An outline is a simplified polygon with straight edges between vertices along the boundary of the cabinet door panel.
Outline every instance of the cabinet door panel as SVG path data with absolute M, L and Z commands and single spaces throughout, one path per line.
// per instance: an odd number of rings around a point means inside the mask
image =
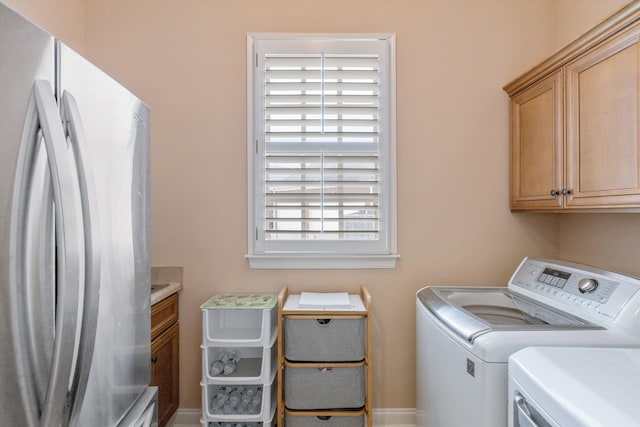
M 178 407 L 179 401 L 179 373 L 178 369 L 179 357 L 179 333 L 178 324 L 174 324 L 153 341 L 151 350 L 152 356 L 152 385 L 158 386 L 158 422 L 159 426 L 165 426 Z
M 558 71 L 547 78 L 537 83 L 513 98 L 511 102 L 512 144 L 512 177 L 511 208 L 515 210 L 520 209 L 556 209 L 562 206 L 562 198 L 550 195 L 552 190 L 560 191 L 562 187 L 562 149 L 562 132 L 563 114 L 562 107 L 563 97 L 562 72 Z
M 572 191 L 566 202 L 567 207 L 599 207 L 636 206 L 640 203 L 640 140 L 638 136 L 639 109 L 640 47 L 637 28 L 615 38 L 578 59 L 567 66 L 567 95 L 568 101 L 567 120 L 567 188 Z

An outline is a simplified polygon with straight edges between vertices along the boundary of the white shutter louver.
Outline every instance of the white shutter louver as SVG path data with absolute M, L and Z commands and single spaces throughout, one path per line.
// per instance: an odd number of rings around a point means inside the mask
M 298 54 L 267 54 L 264 58 L 264 123 L 264 240 L 271 241 L 310 240 L 370 241 L 379 239 L 380 201 L 379 177 L 380 95 L 378 56 L 374 54 L 321 54 L 316 55 Z

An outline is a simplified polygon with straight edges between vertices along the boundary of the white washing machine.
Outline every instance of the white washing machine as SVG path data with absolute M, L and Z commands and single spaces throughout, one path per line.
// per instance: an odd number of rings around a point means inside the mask
M 509 280 L 507 287 L 482 288 L 466 287 L 427 287 L 417 291 L 416 306 L 416 406 L 418 427 L 506 427 L 508 412 L 508 357 L 517 351 L 532 346 L 549 346 L 640 347 L 640 280 L 612 272 L 588 266 L 556 260 L 525 258 Z
M 530 347 L 516 353 L 509 358 L 509 427 L 636 427 L 640 425 L 640 349 L 555 347 Z

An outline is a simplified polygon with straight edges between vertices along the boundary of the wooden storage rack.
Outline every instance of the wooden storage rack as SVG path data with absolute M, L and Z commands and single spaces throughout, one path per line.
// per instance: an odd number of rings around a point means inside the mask
M 297 416 L 338 417 L 365 416 L 368 427 L 372 427 L 372 380 L 371 357 L 372 352 L 371 327 L 371 296 L 366 287 L 362 284 L 359 295 L 350 295 L 350 298 L 359 298 L 359 304 L 350 308 L 300 308 L 294 309 L 285 307 L 289 296 L 288 287 L 284 285 L 278 296 L 278 313 L 277 368 L 278 372 L 277 379 L 277 406 L 276 421 L 278 426 L 285 426 L 285 415 Z M 364 337 L 365 356 L 363 361 L 357 362 L 292 362 L 287 360 L 285 356 L 285 335 L 284 331 L 285 317 L 291 319 L 364 319 L 365 330 Z M 284 385 L 285 366 L 290 367 L 324 368 L 339 367 L 355 367 L 364 366 L 365 373 L 364 407 L 357 410 L 342 410 L 338 409 L 320 410 L 294 410 L 286 408 L 286 400 Z

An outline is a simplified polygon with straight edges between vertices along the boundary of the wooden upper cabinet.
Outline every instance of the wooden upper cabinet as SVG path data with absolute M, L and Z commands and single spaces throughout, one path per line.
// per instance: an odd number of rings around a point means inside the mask
M 567 121 L 566 147 L 567 157 L 567 187 L 572 191 L 566 202 L 567 207 L 597 207 L 640 206 L 640 157 L 639 120 L 640 45 L 639 41 L 640 27 L 625 32 L 566 65 Z
M 632 2 L 576 40 L 504 87 L 511 99 L 511 210 L 564 211 L 600 211 L 605 210 L 640 211 L 640 0 Z
M 562 207 L 562 199 L 551 194 L 562 188 L 563 174 L 562 158 L 563 154 L 563 84 L 562 71 L 559 70 L 511 99 L 512 174 L 511 209 L 556 209 Z

